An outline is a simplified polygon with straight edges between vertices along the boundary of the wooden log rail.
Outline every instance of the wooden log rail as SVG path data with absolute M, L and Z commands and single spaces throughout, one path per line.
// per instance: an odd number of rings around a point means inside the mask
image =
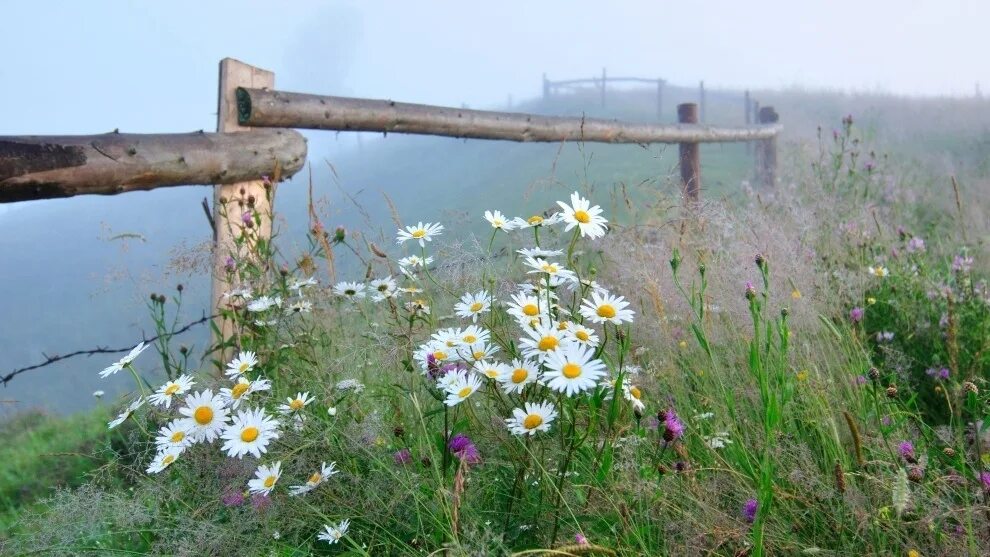
M 554 142 L 571 141 L 644 144 L 665 143 L 739 142 L 772 139 L 782 129 L 776 124 L 745 127 L 721 127 L 693 124 L 665 124 L 631 123 L 603 119 L 545 116 L 530 114 L 461 109 L 390 101 L 314 95 L 253 88 L 237 88 L 238 115 L 240 123 L 247 126 L 414 134 L 525 142 Z
M 301 169 L 306 159 L 307 150 L 305 137 L 293 130 L 259 130 L 237 133 L 135 134 L 113 133 L 85 136 L 0 136 L 0 203 L 75 196 L 81 194 L 113 194 L 136 190 L 148 190 L 162 186 L 226 184 L 254 180 L 263 175 L 271 175 L 277 166 L 282 177 L 291 176 Z

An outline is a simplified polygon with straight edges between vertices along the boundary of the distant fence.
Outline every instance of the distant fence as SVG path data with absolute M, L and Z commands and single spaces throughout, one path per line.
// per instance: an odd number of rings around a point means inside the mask
M 713 142 L 753 142 L 756 146 L 756 172 L 759 182 L 771 187 L 775 182 L 776 162 L 777 115 L 770 106 L 759 109 L 755 125 L 740 127 L 703 126 L 697 102 L 678 105 L 678 124 L 632 123 L 601 119 L 488 111 L 274 91 L 274 73 L 228 58 L 220 62 L 217 133 L 135 135 L 114 133 L 97 136 L 36 136 L 0 137 L 0 203 L 92 193 L 109 194 L 181 184 L 214 184 L 213 227 L 214 231 L 213 282 L 214 308 L 219 308 L 223 293 L 229 289 L 225 265 L 229 256 L 238 254 L 236 238 L 243 226 L 252 226 L 226 207 L 247 202 L 260 215 L 268 215 L 272 184 L 259 178 L 263 175 L 290 176 L 303 167 L 306 157 L 305 139 L 291 128 L 413 134 L 527 142 L 587 142 L 679 145 L 679 163 L 685 202 L 698 202 L 701 186 L 699 144 Z M 544 92 L 588 80 L 548 82 L 544 77 Z M 603 69 L 601 84 L 603 105 L 607 81 L 644 81 L 639 78 L 607 78 Z M 255 233 L 264 238 L 270 238 L 271 222 L 265 217 Z M 225 319 L 220 330 L 226 337 L 233 324 Z M 663 81 L 657 79 L 659 111 Z

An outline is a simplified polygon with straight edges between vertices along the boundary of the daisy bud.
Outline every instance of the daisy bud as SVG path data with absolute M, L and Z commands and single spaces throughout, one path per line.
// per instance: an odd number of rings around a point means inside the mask
M 766 262 L 766 261 L 763 255 L 759 253 L 757 253 L 754 259 L 756 266 L 761 269 L 763 268 Z
M 886 396 L 892 399 L 897 398 L 898 392 L 897 388 L 895 384 L 890 384 L 886 390 Z
M 674 250 L 673 255 L 669 262 L 673 272 L 676 273 L 682 260 L 680 256 L 679 251 Z
M 334 242 L 339 243 L 344 241 L 346 237 L 346 229 L 342 226 L 338 226 L 335 230 Z

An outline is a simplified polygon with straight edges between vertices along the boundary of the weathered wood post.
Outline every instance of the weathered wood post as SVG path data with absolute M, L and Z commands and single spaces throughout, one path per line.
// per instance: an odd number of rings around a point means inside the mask
M 602 67 L 601 86 L 601 106 L 603 109 L 606 108 L 606 85 L 607 79 L 606 72 L 606 68 Z
M 657 118 L 658 121 L 662 121 L 662 104 L 663 90 L 664 80 L 658 77 L 657 82 L 657 92 L 656 96 Z
M 271 215 L 275 186 L 273 182 L 267 184 L 260 179 L 238 183 L 216 186 L 214 190 L 214 246 L 212 276 L 212 311 L 220 311 L 224 293 L 230 289 L 229 277 L 237 278 L 236 270 L 231 274 L 229 263 L 247 255 L 239 251 L 235 241 L 245 226 L 244 213 L 250 211 L 261 218 L 256 232 L 258 238 L 271 239 Z M 218 99 L 217 128 L 218 132 L 230 132 L 251 129 L 239 124 L 236 94 L 237 87 L 274 88 L 274 73 L 269 71 L 254 67 L 232 58 L 225 58 L 220 62 Z M 213 338 L 214 345 L 233 335 L 233 321 L 221 318 L 217 324 L 223 338 Z M 222 364 L 227 358 L 226 350 L 221 349 L 216 356 Z
M 694 203 L 700 200 L 701 176 L 699 142 L 680 142 L 679 147 L 679 163 L 682 180 L 683 195 L 686 203 Z M 678 120 L 679 124 L 698 124 L 698 105 L 694 103 L 684 103 L 677 106 Z
M 756 145 L 756 166 L 757 182 L 764 187 L 773 187 L 776 182 L 777 160 L 777 144 L 776 135 L 765 139 L 759 140 Z M 760 124 L 776 124 L 779 120 L 779 116 L 771 106 L 761 107 L 757 115 L 757 122 Z
M 548 100 L 550 95 L 550 83 L 547 78 L 547 74 L 544 72 L 542 77 L 543 91 L 543 97 L 544 101 Z
M 706 96 L 704 84 L 703 79 L 699 83 L 699 92 L 700 118 L 699 122 L 706 122 Z

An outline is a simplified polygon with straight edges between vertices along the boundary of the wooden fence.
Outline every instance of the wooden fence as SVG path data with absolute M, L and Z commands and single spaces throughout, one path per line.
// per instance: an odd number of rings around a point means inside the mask
M 105 194 L 183 184 L 214 184 L 213 226 L 214 230 L 213 285 L 214 308 L 219 308 L 223 293 L 229 289 L 224 269 L 228 256 L 239 255 L 235 239 L 245 223 L 224 209 L 230 203 L 250 201 L 258 215 L 268 216 L 274 185 L 260 177 L 267 174 L 287 178 L 303 167 L 306 156 L 305 138 L 291 128 L 413 134 L 527 142 L 589 142 L 679 145 L 679 159 L 685 203 L 698 202 L 701 189 L 699 144 L 713 142 L 753 142 L 756 146 L 756 174 L 760 183 L 771 187 L 776 181 L 776 138 L 781 128 L 772 107 L 760 107 L 755 124 L 742 127 L 705 126 L 696 102 L 678 105 L 678 124 L 630 123 L 613 120 L 488 111 L 275 91 L 274 74 L 229 58 L 220 62 L 217 133 L 141 135 L 113 133 L 96 136 L 34 136 L 0 137 L 0 203 L 95 193 Z M 601 82 L 603 105 L 607 81 L 645 81 L 638 78 L 608 78 L 603 69 Z M 548 82 L 544 76 L 544 95 L 555 88 L 587 81 Z M 256 233 L 261 237 L 270 237 L 272 223 L 265 217 Z M 657 83 L 659 109 L 664 80 L 647 81 Z M 231 323 L 220 325 L 226 338 Z

